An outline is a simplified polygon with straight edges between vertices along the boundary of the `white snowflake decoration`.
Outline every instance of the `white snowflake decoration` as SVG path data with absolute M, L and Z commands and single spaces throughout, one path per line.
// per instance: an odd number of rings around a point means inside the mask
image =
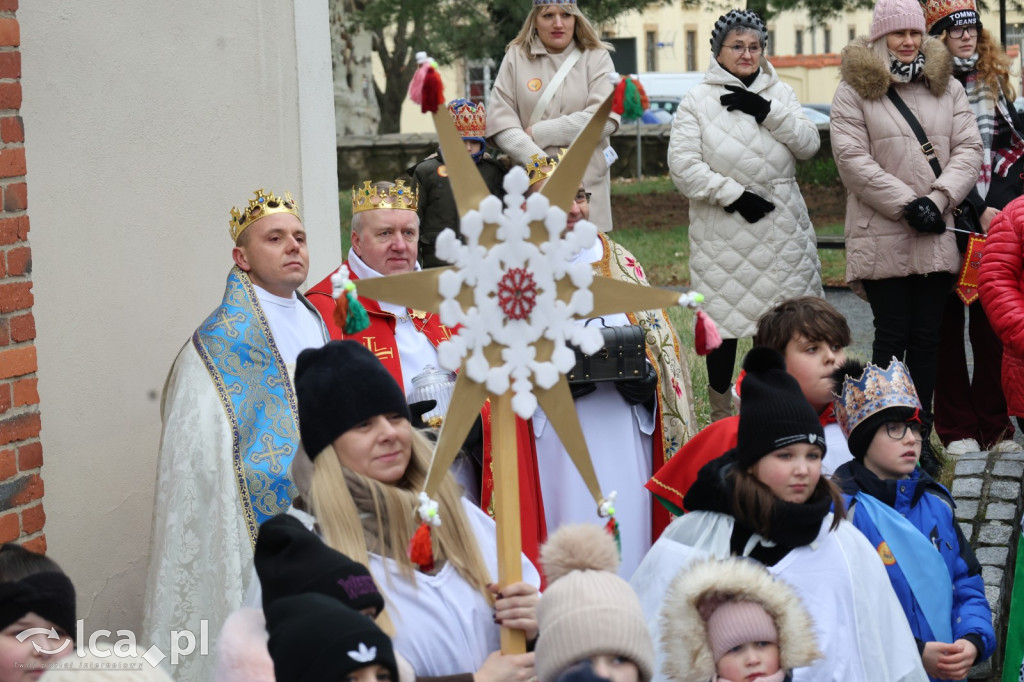
M 599 329 L 575 324 L 574 320 L 586 317 L 593 307 L 593 296 L 589 289 L 593 276 L 591 263 L 571 261 L 581 249 L 592 247 L 598 231 L 594 224 L 581 220 L 563 237 L 567 215 L 540 194 L 530 196 L 523 211 L 523 196 L 529 184 L 525 170 L 514 167 L 504 178 L 505 208 L 497 197 L 489 196 L 460 219 L 460 230 L 467 243 L 461 243 L 450 228 L 441 232 L 436 241 L 436 255 L 455 267 L 440 276 L 439 291 L 443 300 L 439 310 L 442 323 L 450 327 L 462 325 L 458 333 L 438 346 L 439 363 L 448 370 L 457 370 L 466 358 L 465 374 L 476 383 L 486 383 L 488 392 L 499 395 L 513 389 L 512 408 L 518 416 L 529 420 L 538 406 L 533 386 L 548 389 L 575 365 L 575 352 L 565 344 L 572 343 L 590 355 L 604 346 Z M 531 221 L 543 221 L 549 239 L 538 246 L 529 241 Z M 478 242 L 485 223 L 497 225 L 497 243 L 489 249 Z M 535 344 L 543 338 L 551 340 L 555 346 L 550 360 L 537 360 Z M 557 282 L 567 278 L 574 288 L 568 303 L 557 299 Z M 484 351 L 493 344 L 500 345 L 502 364 L 491 366 Z M 465 286 L 473 290 L 475 303 L 464 310 L 457 298 Z

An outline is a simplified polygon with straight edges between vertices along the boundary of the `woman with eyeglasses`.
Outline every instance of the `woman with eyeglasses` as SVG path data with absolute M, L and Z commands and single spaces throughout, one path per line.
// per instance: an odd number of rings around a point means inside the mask
M 532 0 L 533 6 L 517 36 L 508 44 L 488 102 L 487 137 L 519 165 L 529 166 L 536 156 L 539 161 L 569 146 L 597 109 L 612 92 L 614 86 L 608 75 L 615 71 L 610 54 L 611 45 L 601 40 L 597 31 L 578 8 L 576 0 Z M 609 169 L 614 155 L 606 138 L 618 128 L 619 114 L 612 114 L 604 125 L 603 138 L 591 158 L 583 179 L 592 196 L 592 221 L 602 231 L 612 230 Z
M 954 516 L 954 500 L 947 489 L 917 467 L 923 436 L 919 400 L 904 364 L 894 359 L 887 369 L 848 360 L 835 374 L 836 413 L 854 459 L 839 467 L 835 474 L 848 503 L 848 517 L 878 551 L 917 642 L 926 673 L 933 679 L 964 680 L 972 666 L 987 659 L 995 650 L 995 636 L 980 565 Z
M 947 296 L 952 290 L 961 261 L 954 234 L 946 229 L 953 224 L 952 212 L 975 185 L 981 160 L 981 138 L 964 91 L 952 76 L 952 59 L 940 40 L 925 36 L 925 17 L 917 0 L 879 0 L 875 7 L 869 36 L 856 39 L 843 50 L 839 85 L 832 104 L 831 129 L 833 156 L 848 194 L 845 223 L 847 263 L 846 278 L 852 290 L 867 299 L 873 312 L 874 334 L 872 362 L 886 367 L 894 356 L 907 364 L 921 401 L 924 430 L 922 466 L 936 476 L 940 464 L 928 445 L 932 421 L 932 399 L 938 372 L 939 333 Z M 934 153 L 927 155 L 898 104 L 903 104 L 922 128 Z M 936 160 L 941 173 L 937 177 L 929 158 Z
M 676 187 L 689 200 L 691 288 L 707 296 L 706 312 L 717 324 L 724 343 L 706 357 L 712 421 L 732 415 L 731 389 L 738 338 L 754 336 L 758 318 L 782 300 L 805 295 L 823 296 L 815 235 L 795 177 L 796 159 L 810 159 L 820 147 L 817 127 L 806 118 L 792 88 L 783 82 L 763 55 L 768 34 L 764 22 L 755 12 L 734 9 L 718 19 L 711 35 L 712 60 L 703 82 L 684 95 L 673 121 L 668 154 L 669 167 Z
M 983 230 L 987 232 L 992 219 L 1011 201 L 1022 194 L 1021 174 L 1024 170 L 1024 125 L 1013 104 L 1016 95 L 1010 82 L 1010 58 L 982 25 L 973 0 L 929 0 L 925 6 L 925 15 L 929 33 L 943 41 L 953 57 L 953 74 L 963 85 L 980 131 L 983 145 L 983 155 L 972 198 Z M 938 366 L 943 368 L 937 379 L 935 391 L 935 429 L 951 455 L 985 450 L 1020 451 L 1021 447 L 1012 440 L 1013 432 L 1001 383 L 1002 343 L 991 325 L 979 299 L 967 306 L 954 292 L 947 296 L 940 337 Z M 974 358 L 973 375 L 969 375 L 964 342 L 965 307 L 969 316 L 969 335 Z M 966 235 L 956 235 L 962 246 L 966 246 Z M 1023 404 L 1013 414 L 1024 414 Z

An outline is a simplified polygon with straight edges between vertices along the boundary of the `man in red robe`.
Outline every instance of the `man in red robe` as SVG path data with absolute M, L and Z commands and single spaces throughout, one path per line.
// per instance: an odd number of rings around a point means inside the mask
M 417 214 L 417 198 L 401 179 L 396 182 L 364 182 L 363 188 L 353 189 L 351 247 L 345 263 L 353 281 L 404 273 L 418 269 L 419 218 Z M 355 334 L 348 334 L 335 322 L 332 273 L 305 293 L 309 300 L 323 316 L 332 339 L 352 339 L 361 342 L 381 360 L 408 395 L 412 392 L 412 379 L 428 365 L 439 367 L 436 348 L 456 331 L 441 323 L 438 314 L 412 310 L 395 304 L 359 297 L 369 316 L 369 328 Z M 533 433 L 529 422 L 516 418 L 520 480 L 520 502 L 523 550 L 536 564 L 540 546 L 546 536 Z M 491 467 L 490 404 L 482 410 L 483 459 L 479 495 L 482 508 L 491 513 L 493 482 Z

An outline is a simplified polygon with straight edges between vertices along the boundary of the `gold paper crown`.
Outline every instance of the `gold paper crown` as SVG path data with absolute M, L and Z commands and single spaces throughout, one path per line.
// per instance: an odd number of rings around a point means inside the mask
M 486 130 L 486 111 L 483 103 L 477 103 L 464 99 L 457 99 L 449 102 L 447 106 L 449 112 L 460 135 L 464 138 L 475 138 L 484 139 Z
M 843 433 L 848 437 L 856 427 L 869 417 L 885 409 L 892 407 L 907 407 L 921 409 L 921 404 L 908 370 L 903 363 L 893 358 L 889 367 L 884 370 L 871 363 L 867 363 L 861 376 L 857 379 L 848 376 L 843 383 L 842 392 L 835 402 L 835 415 Z
M 237 243 L 239 236 L 251 224 L 268 215 L 279 213 L 291 213 L 301 220 L 297 203 L 293 199 L 289 192 L 285 191 L 284 198 L 280 198 L 272 194 L 265 193 L 265 189 L 261 188 L 253 192 L 255 198 L 250 200 L 248 207 L 242 210 L 233 207 L 230 212 L 231 218 L 229 222 L 229 228 L 232 239 Z
M 530 161 L 525 167 L 529 178 L 529 182 L 528 186 L 532 186 L 537 183 L 550 177 L 554 172 L 567 150 L 563 147 L 559 152 L 557 156 L 543 156 L 536 154 L 532 155 Z
M 407 186 L 404 180 L 399 179 L 395 181 L 394 185 L 386 189 L 378 191 L 378 187 L 371 181 L 364 181 L 361 189 L 352 188 L 352 214 L 374 209 L 400 209 L 416 211 L 418 207 L 418 187 L 414 190 Z

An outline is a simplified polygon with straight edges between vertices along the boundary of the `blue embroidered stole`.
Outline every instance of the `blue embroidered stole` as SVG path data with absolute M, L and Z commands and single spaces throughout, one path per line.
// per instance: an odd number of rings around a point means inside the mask
M 289 476 L 289 468 L 299 444 L 296 400 L 287 369 L 275 345 L 267 320 L 247 274 L 235 266 L 229 274 L 223 301 L 193 334 L 192 342 L 210 374 L 224 409 L 232 435 L 232 463 L 245 524 L 253 547 L 259 526 L 262 522 L 288 509 L 297 492 Z

